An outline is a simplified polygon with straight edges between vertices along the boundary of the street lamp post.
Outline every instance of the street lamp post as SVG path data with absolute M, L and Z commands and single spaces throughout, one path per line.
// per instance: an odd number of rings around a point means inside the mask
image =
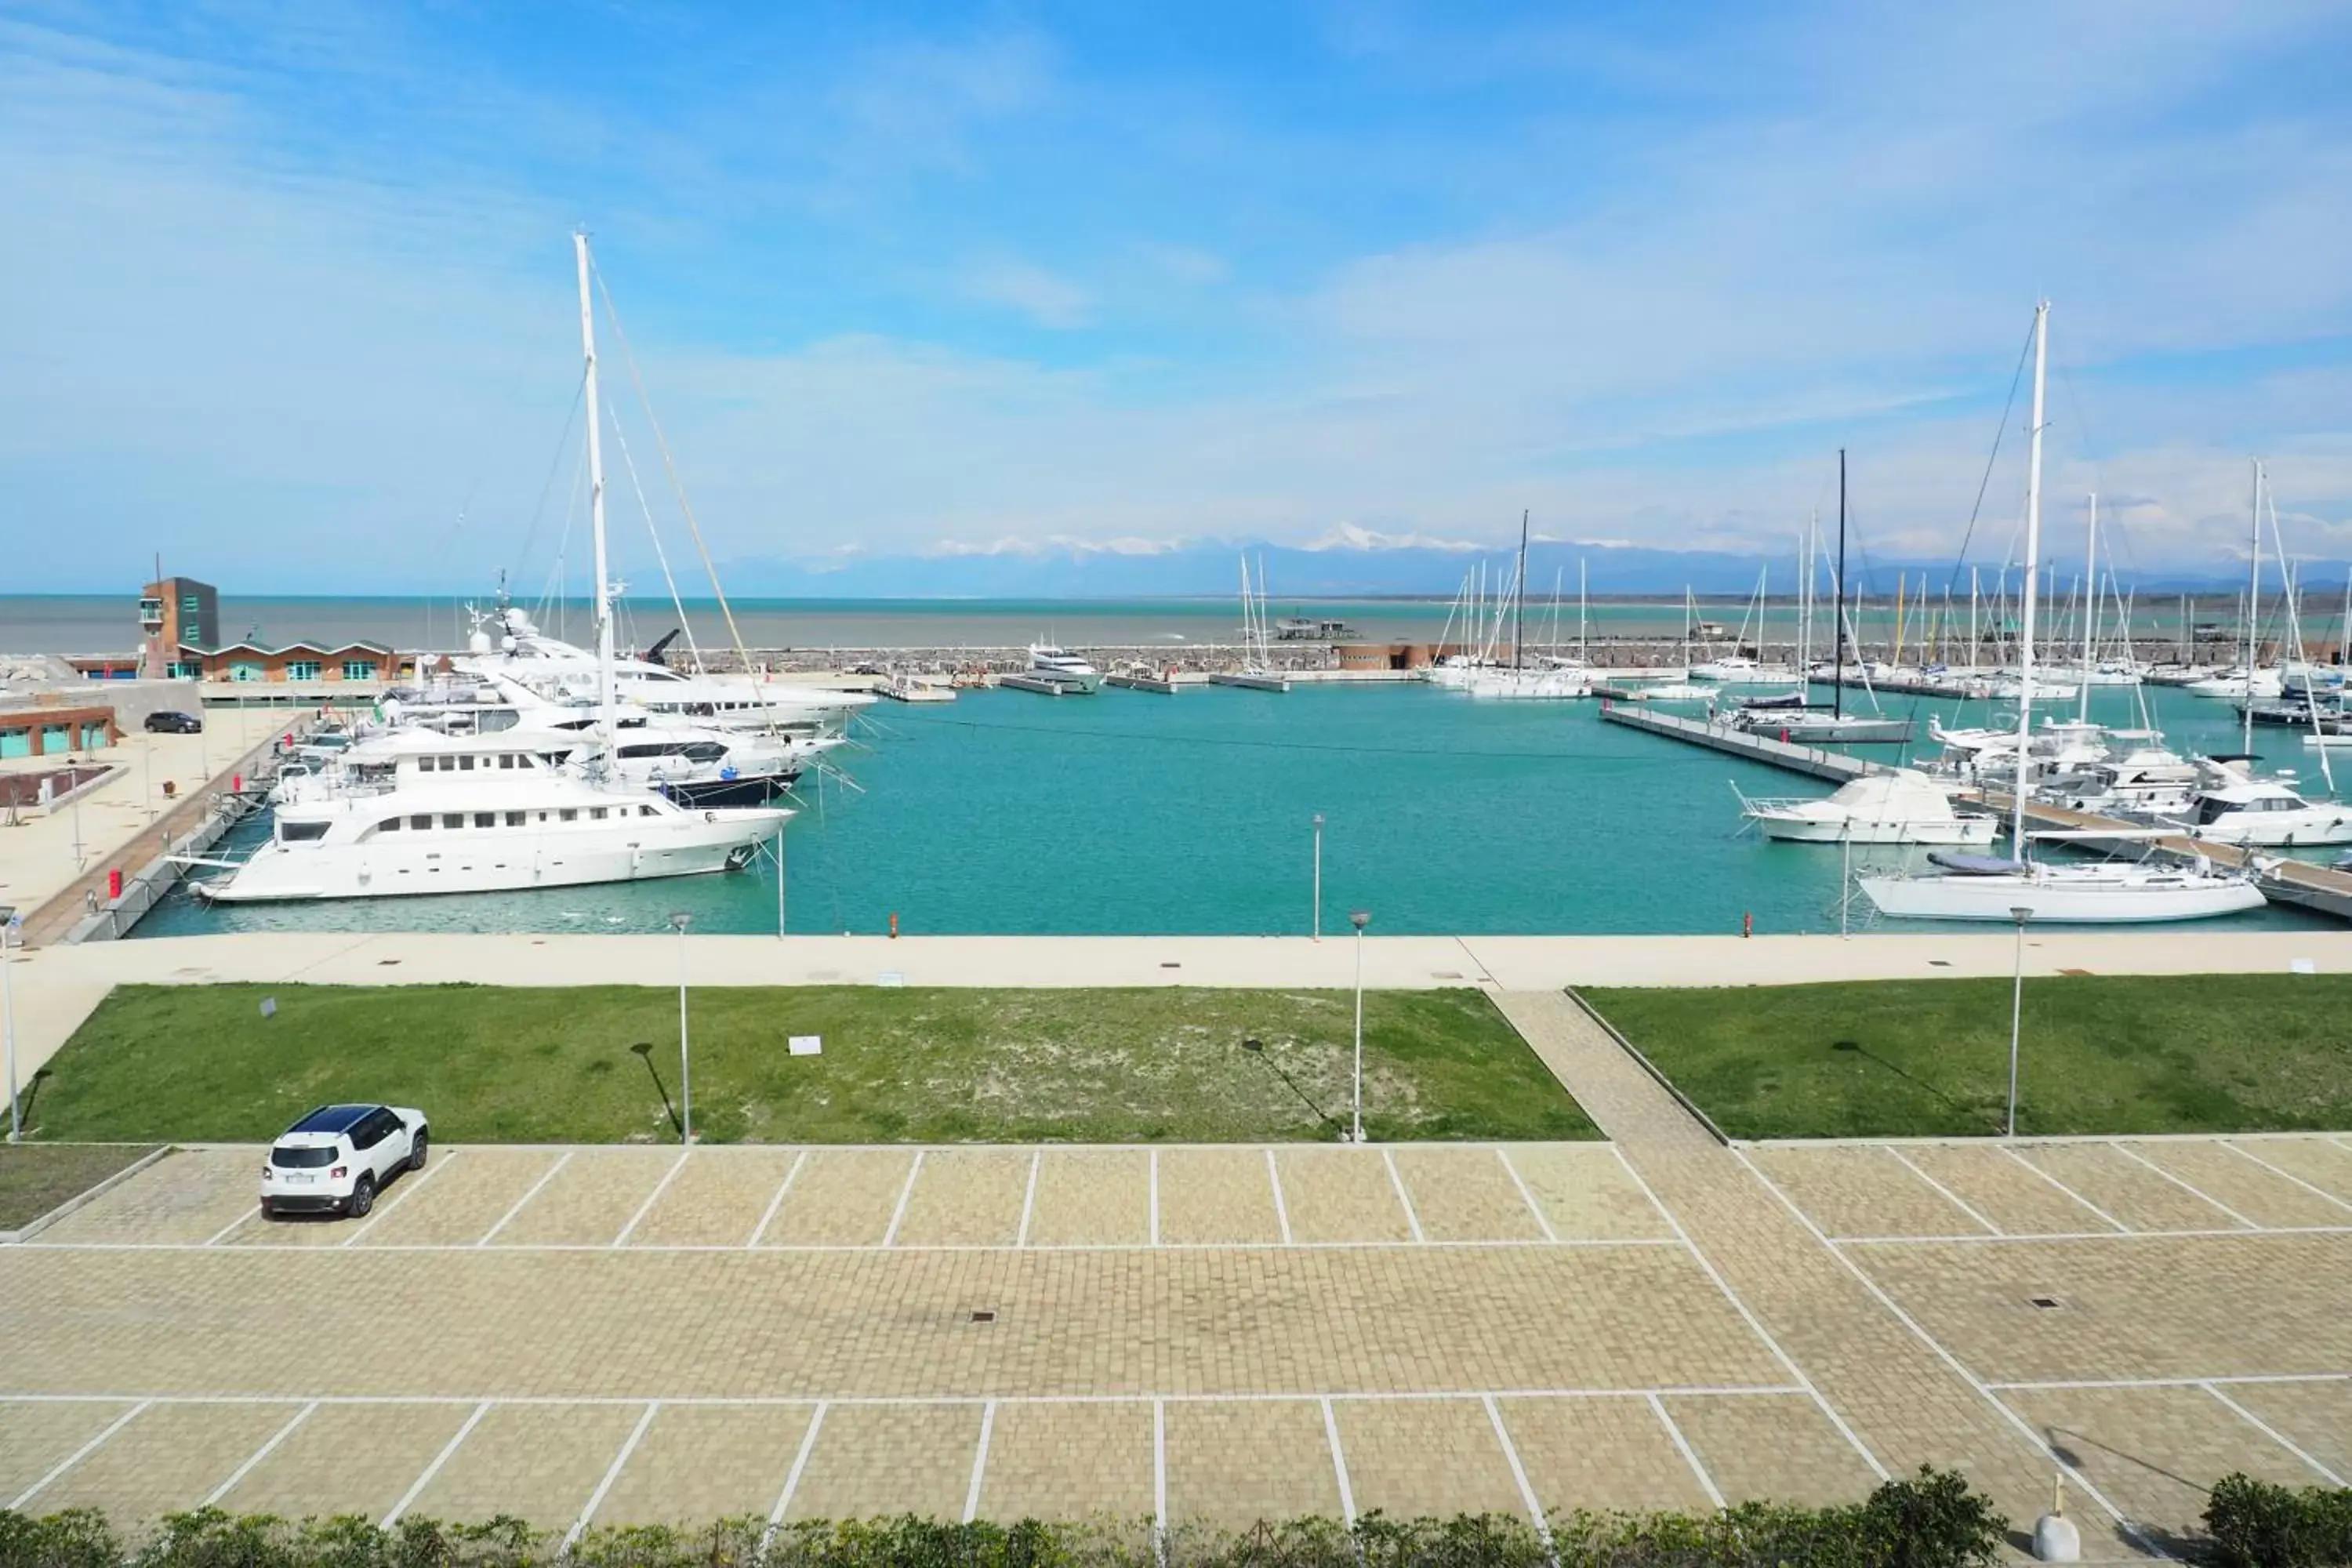
M 1362 938 L 1370 919 L 1368 911 L 1353 910 L 1349 917 L 1356 932 L 1355 955 L 1355 1008 L 1353 1068 L 1353 1105 L 1351 1142 L 1360 1144 L 1365 1139 L 1362 1118 L 1363 1008 L 1362 962 L 1363 952 Z
M 2019 1089 L 2024 938 L 2032 912 L 2030 907 L 2017 906 L 2009 910 L 2016 926 L 2015 965 L 2012 1007 L 2012 1022 L 2010 1058 L 2008 1103 L 2005 1137 L 2012 1139 L 2016 1136 Z
M 5 923 L 0 923 L 0 1041 L 5 1041 L 5 1072 L 9 1107 L 9 1142 L 14 1144 L 22 1137 L 15 1045 L 12 980 L 14 963 L 11 948 L 19 940 L 23 923 L 22 910 L 11 908 Z
M 679 933 L 679 1013 L 681 1070 L 681 1143 L 690 1145 L 693 1141 L 691 1112 L 690 1055 L 688 1044 L 687 952 L 686 936 L 692 917 L 685 912 L 674 912 L 668 921 Z
M 1321 886 L 1320 863 L 1321 840 L 1325 819 L 1322 814 L 1318 813 L 1312 817 L 1313 839 L 1313 894 L 1312 939 L 1319 942 L 1320 903 L 1320 889 Z

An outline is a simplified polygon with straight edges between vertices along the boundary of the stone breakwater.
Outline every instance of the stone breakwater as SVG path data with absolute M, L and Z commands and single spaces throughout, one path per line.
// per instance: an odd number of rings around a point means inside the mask
M 748 649 L 751 664 L 769 672 L 974 677 L 1016 673 L 1030 667 L 1027 646 L 879 647 L 820 647 Z M 1400 656 L 1417 667 L 1443 655 L 1475 653 L 1475 646 L 1379 641 L 1338 644 L 1276 641 L 1267 652 L 1272 668 L 1292 672 L 1386 668 Z M 1065 646 L 1108 674 L 1131 669 L 1203 675 L 1238 670 L 1252 662 L 1250 651 L 1240 644 L 1069 645 Z M 1593 637 L 1581 653 L 1595 668 L 1628 669 L 1681 666 L 1685 647 L 1679 639 Z M 1530 641 L 1523 647 L 1524 658 L 1530 664 L 1546 656 L 1578 657 L 1578 645 Z M 712 669 L 740 669 L 743 661 L 730 649 L 705 647 L 702 658 Z M 1692 644 L 1691 658 L 1698 661 L 1734 650 L 1732 641 Z M 1740 650 L 1771 661 L 1792 658 L 1793 649 L 1771 644 L 1759 654 L 1750 644 Z M 1496 654 L 1507 662 L 1511 651 L 1506 643 Z

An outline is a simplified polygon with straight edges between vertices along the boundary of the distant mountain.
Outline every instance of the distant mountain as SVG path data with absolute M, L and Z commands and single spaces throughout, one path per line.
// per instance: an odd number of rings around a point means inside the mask
M 1448 596 L 1482 559 L 1507 582 L 1513 552 L 1438 545 L 1298 547 L 1214 542 L 1160 548 L 1069 545 L 797 562 L 771 556 L 722 562 L 719 572 L 731 595 L 845 598 L 1097 599 L 1237 594 L 1240 553 L 1263 562 L 1268 592 L 1275 600 L 1385 596 Z M 1786 556 L 1666 550 L 1630 545 L 1543 542 L 1529 547 L 1530 595 L 1548 597 L 1556 580 L 1573 596 L 1581 562 L 1592 595 L 1747 595 L 1765 570 L 1775 595 L 1792 590 L 1797 563 Z M 1874 598 L 1894 594 L 1897 573 L 1925 576 L 1938 595 L 1952 573 L 1950 561 L 1854 561 L 1851 563 L 1857 589 Z M 2131 581 L 2139 593 L 2228 593 L 2242 585 L 2242 569 L 2222 567 L 2145 573 Z M 2308 603 L 2316 613 L 2341 596 L 2347 567 L 2341 564 L 2305 563 L 2301 574 Z M 2064 594 L 2071 563 L 2058 561 L 2059 591 Z M 1995 573 L 1988 566 L 1979 572 L 1990 593 Z

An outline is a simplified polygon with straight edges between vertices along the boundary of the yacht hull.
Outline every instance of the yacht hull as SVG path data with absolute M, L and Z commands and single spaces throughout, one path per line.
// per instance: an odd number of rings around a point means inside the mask
M 1759 812 L 1750 814 L 1764 836 L 1776 841 L 1872 846 L 1990 844 L 1998 826 L 1990 817 L 1958 817 L 1948 820 L 1832 820 Z
M 2266 900 L 2252 881 L 2184 876 L 2168 884 L 2160 872 L 2138 879 L 2083 881 L 2039 877 L 1973 876 L 1861 879 L 1863 891 L 1882 913 L 1896 918 L 2013 922 L 2015 909 L 2027 909 L 2032 921 L 2095 924 L 2152 923 L 2214 918 L 2262 908 Z

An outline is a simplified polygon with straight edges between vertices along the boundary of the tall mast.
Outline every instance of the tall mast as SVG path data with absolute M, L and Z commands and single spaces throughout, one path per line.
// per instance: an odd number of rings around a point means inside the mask
M 2089 513 L 2085 570 L 2088 610 L 2084 627 L 2079 710 L 2079 721 L 2087 724 L 2098 603 L 2098 593 L 2095 559 L 2097 523 L 2096 493 L 2091 492 L 2088 499 Z
M 1579 661 L 1589 665 L 1587 558 L 1580 556 L 1580 566 Z M 2352 578 L 2347 578 L 2347 601 L 2352 603 Z
M 1833 621 L 1833 717 L 1843 717 L 1843 667 L 1846 631 L 1844 610 L 1846 589 L 1846 527 L 1847 523 L 1846 451 L 1840 448 L 1839 531 Z
M 1523 509 L 1522 533 L 1518 559 L 1518 582 L 1515 608 L 1514 647 L 1514 669 L 1522 667 L 1525 598 L 1526 595 L 1528 534 L 1528 510 Z
M 2050 307 L 2046 300 L 2037 303 L 2034 333 L 2034 374 L 2029 462 L 2024 570 L 2022 574 L 2020 647 L 2021 661 L 2017 775 L 2013 796 L 2012 859 L 2025 860 L 2025 813 L 2031 773 L 2030 751 L 2033 689 L 2034 626 L 2040 542 L 2047 324 Z
M 584 375 L 586 447 L 590 471 L 590 493 L 593 552 L 599 692 L 599 732 L 610 754 L 614 740 L 615 675 L 611 585 L 607 557 L 604 473 L 602 468 L 600 430 L 602 410 L 593 321 L 588 236 L 583 229 L 574 234 L 580 303 Z
M 2246 606 L 2247 650 L 2243 688 L 2243 736 L 2242 750 L 2251 755 L 2254 677 L 2258 658 L 2258 615 L 2260 568 L 2261 507 L 2263 480 L 2262 466 L 2258 458 L 2252 461 L 2252 484 L 2250 584 Z

